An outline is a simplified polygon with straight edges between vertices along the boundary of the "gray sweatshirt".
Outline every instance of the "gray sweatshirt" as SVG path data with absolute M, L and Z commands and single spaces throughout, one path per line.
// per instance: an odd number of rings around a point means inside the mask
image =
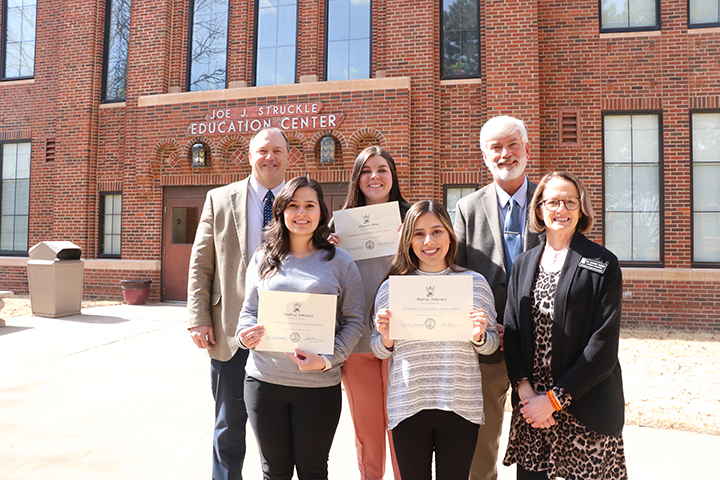
M 245 299 L 235 335 L 240 348 L 245 348 L 239 340 L 239 332 L 257 324 L 258 300 L 258 290 L 337 295 L 336 326 L 333 355 L 325 355 L 333 367 L 325 372 L 317 371 L 301 372 L 296 364 L 284 352 L 251 351 L 246 366 L 246 374 L 261 381 L 284 386 L 317 388 L 338 385 L 342 379 L 340 367 L 362 335 L 365 315 L 365 302 L 361 278 L 355 263 L 346 251 L 337 247 L 333 260 L 327 260 L 328 252 L 322 249 L 300 260 L 289 253 L 284 259 L 279 269 L 273 276 L 260 280 L 258 273 L 258 264 L 263 252 L 256 252 L 247 268 Z

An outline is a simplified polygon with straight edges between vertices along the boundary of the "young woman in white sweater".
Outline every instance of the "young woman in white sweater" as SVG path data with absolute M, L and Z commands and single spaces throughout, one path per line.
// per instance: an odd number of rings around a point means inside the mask
M 436 478 L 446 480 L 467 480 L 476 444 L 478 428 L 484 421 L 480 370 L 477 355 L 494 353 L 499 344 L 493 295 L 487 282 L 482 275 L 456 266 L 454 261 L 457 250 L 457 242 L 448 213 L 443 205 L 434 201 L 421 201 L 412 206 L 406 216 L 397 255 L 393 261 L 389 275 L 465 275 L 473 277 L 473 309 L 467 315 L 473 326 L 473 341 L 443 341 L 393 340 L 388 336 L 392 313 L 389 309 L 389 279 L 381 285 L 375 300 L 375 328 L 371 340 L 371 348 L 378 358 L 390 358 L 387 408 L 397 459 L 402 477 L 406 479 L 421 480 L 432 478 L 431 466 L 434 453 L 436 466 Z

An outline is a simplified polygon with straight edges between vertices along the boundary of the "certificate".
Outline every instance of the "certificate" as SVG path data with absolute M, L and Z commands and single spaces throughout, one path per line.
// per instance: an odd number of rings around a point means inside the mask
M 258 323 L 265 327 L 265 333 L 255 349 L 259 351 L 292 352 L 297 348 L 317 354 L 333 354 L 336 320 L 336 309 L 337 295 L 314 294 L 293 292 L 264 291 L 259 290 Z
M 473 307 L 473 292 L 472 275 L 437 276 L 415 275 L 405 275 L 403 276 L 391 276 L 389 280 L 389 308 L 392 314 L 389 324 L 389 335 L 391 339 L 444 341 L 449 340 L 471 340 L 473 327 L 469 315 Z
M 347 209 L 333 212 L 335 229 L 336 233 L 340 238 L 340 247 L 347 251 L 354 260 L 359 260 L 396 254 L 398 245 L 398 228 L 401 223 L 398 202 L 388 202 L 381 204 Z

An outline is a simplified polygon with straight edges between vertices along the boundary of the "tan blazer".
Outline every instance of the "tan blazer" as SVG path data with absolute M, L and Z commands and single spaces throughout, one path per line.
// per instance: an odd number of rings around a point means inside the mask
M 245 274 L 249 260 L 253 252 L 248 252 L 247 205 L 249 178 L 208 192 L 192 249 L 189 272 L 187 305 L 189 328 L 200 326 L 212 326 L 216 343 L 209 351 L 210 357 L 221 361 L 229 361 L 238 349 L 235 339 L 235 332 L 245 293 Z

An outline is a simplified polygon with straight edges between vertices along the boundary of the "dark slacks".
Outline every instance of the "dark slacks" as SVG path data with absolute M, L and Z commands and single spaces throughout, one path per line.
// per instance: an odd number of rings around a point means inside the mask
M 289 387 L 267 383 L 248 376 L 245 382 L 245 397 L 247 404 L 249 419 L 256 437 L 262 460 L 263 478 L 267 480 L 290 480 L 296 467 L 299 480 L 326 480 L 328 476 L 328 456 L 340 417 L 342 401 L 340 384 L 331 387 L 315 388 Z
M 517 480 L 548 480 L 547 471 L 539 471 L 541 472 L 530 471 L 525 469 L 519 465 L 517 465 Z
M 444 480 L 468 480 L 478 432 L 478 426 L 453 412 L 433 409 L 423 410 L 399 423 L 392 431 L 396 455 L 402 478 L 416 480 L 432 480 L 432 457 L 435 452 L 436 478 Z
M 242 480 L 242 471 L 246 450 L 246 424 L 248 416 L 243 394 L 244 390 L 245 366 L 248 356 L 248 351 L 240 348 L 235 355 L 227 362 L 211 359 L 211 380 L 213 396 L 215 401 L 215 423 L 213 447 L 213 480 Z

